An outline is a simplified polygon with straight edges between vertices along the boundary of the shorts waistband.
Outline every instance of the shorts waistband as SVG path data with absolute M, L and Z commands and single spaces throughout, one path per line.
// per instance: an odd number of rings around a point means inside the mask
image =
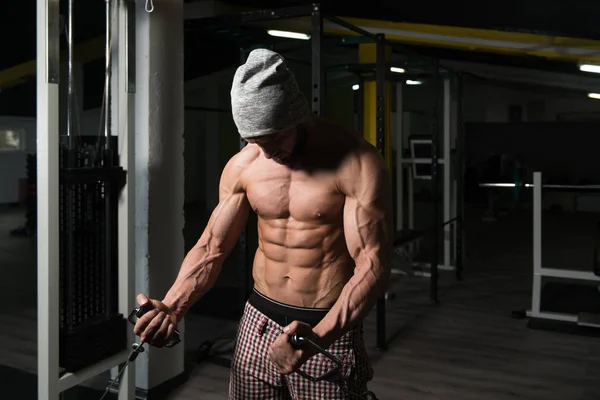
M 311 308 L 299 307 L 282 303 L 272 299 L 266 296 L 254 289 L 250 295 L 248 302 L 252 306 L 278 324 L 283 327 L 294 321 L 298 321 L 306 323 L 314 327 L 320 322 L 330 309 L 328 308 Z

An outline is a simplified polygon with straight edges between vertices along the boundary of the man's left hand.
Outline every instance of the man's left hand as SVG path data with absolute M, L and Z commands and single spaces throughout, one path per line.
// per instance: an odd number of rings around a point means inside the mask
M 297 334 L 306 338 L 318 344 L 319 340 L 318 336 L 314 333 L 310 325 L 299 321 L 295 321 L 283 328 L 283 333 L 277 338 L 270 348 L 268 353 L 271 360 L 275 365 L 281 374 L 288 375 L 299 369 L 309 358 L 318 353 L 318 351 L 308 343 L 301 349 L 295 349 L 291 344 L 290 339 L 293 335 Z

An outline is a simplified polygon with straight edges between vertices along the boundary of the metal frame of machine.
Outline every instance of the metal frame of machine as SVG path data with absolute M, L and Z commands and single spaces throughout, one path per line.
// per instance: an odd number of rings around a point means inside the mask
M 129 353 L 127 349 L 102 361 L 73 373 L 60 374 L 59 357 L 59 272 L 60 268 L 59 255 L 59 146 L 60 134 L 59 129 L 60 39 L 59 27 L 60 23 L 59 0 L 37 0 L 37 144 L 38 280 L 38 398 L 49 400 L 57 400 L 62 392 L 81 383 L 126 361 Z M 133 170 L 134 130 L 133 102 L 135 89 L 135 1 L 108 1 L 106 2 L 108 32 L 119 30 L 125 33 L 118 36 L 118 78 L 119 106 L 117 118 L 120 166 L 126 171 Z M 118 310 L 124 315 L 128 314 L 135 295 L 133 239 L 134 189 L 131 174 L 119 196 L 118 220 L 119 234 L 118 251 Z M 135 368 L 128 368 L 121 380 L 119 399 L 133 399 L 135 390 Z M 106 91 L 110 93 L 110 53 L 107 46 L 107 78 Z M 111 110 L 106 110 L 106 135 L 111 137 L 110 126 Z M 71 29 L 68 35 L 69 53 L 69 65 L 72 66 L 72 34 Z M 118 27 L 111 27 L 112 15 L 118 16 Z M 127 328 L 127 340 L 133 343 L 133 331 Z M 69 0 L 69 18 L 72 22 L 72 0 Z M 109 14 L 110 7 L 115 7 L 114 14 Z M 107 34 L 107 45 L 112 39 Z
M 588 321 L 580 315 L 576 315 L 543 311 L 541 309 L 541 300 L 542 282 L 543 278 L 557 278 L 561 279 L 600 283 L 600 276 L 595 275 L 593 271 L 575 270 L 569 270 L 565 269 L 544 267 L 542 259 L 542 189 L 545 187 L 551 187 L 565 189 L 569 189 L 569 186 L 559 185 L 542 185 L 542 172 L 534 172 L 533 177 L 533 270 L 533 275 L 532 298 L 531 309 L 526 312 L 527 316 L 533 319 L 538 319 L 568 322 L 583 326 L 600 328 L 600 324 Z M 600 186 L 595 185 L 595 187 L 589 186 L 572 186 L 571 189 L 600 189 Z

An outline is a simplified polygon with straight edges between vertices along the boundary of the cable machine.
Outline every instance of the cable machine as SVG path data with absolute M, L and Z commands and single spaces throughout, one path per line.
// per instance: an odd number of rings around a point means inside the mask
M 131 167 L 133 146 L 126 146 L 133 132 L 131 118 L 126 112 L 120 124 L 121 136 L 113 136 L 110 105 L 112 60 L 112 38 L 113 22 L 118 14 L 125 16 L 119 24 L 128 34 L 123 36 L 120 48 L 127 67 L 122 70 L 132 72 L 134 56 L 134 29 L 135 3 L 106 1 L 106 74 L 102 123 L 97 137 L 85 137 L 75 128 L 74 101 L 76 90 L 73 81 L 73 38 L 74 0 L 68 0 L 68 21 L 66 25 L 68 61 L 67 86 L 67 132 L 60 132 L 59 117 L 61 106 L 59 101 L 60 71 L 60 2 L 56 0 L 37 0 L 38 49 L 37 92 L 37 145 L 38 283 L 38 398 L 58 400 L 60 393 L 126 360 L 131 333 L 125 317 L 133 297 L 133 284 L 131 256 L 131 234 L 133 226 L 130 219 L 132 187 L 126 184 L 126 170 Z M 124 377 L 126 387 L 121 398 L 131 398 L 134 384 L 131 373 Z M 132 74 L 128 74 L 123 84 L 133 84 Z M 125 201 L 118 203 L 121 195 L 126 195 Z M 117 146 L 124 151 L 118 155 Z

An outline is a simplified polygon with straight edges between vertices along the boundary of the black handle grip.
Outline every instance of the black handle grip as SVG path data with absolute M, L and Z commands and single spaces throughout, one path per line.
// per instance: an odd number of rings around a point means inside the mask
M 295 334 L 290 337 L 290 343 L 295 349 L 299 350 L 308 344 L 314 347 L 324 356 L 334 362 L 335 366 L 332 370 L 320 376 L 316 377 L 310 375 L 300 370 L 296 371 L 299 375 L 308 380 L 313 382 L 326 381 L 339 384 L 343 391 L 352 396 L 359 398 L 364 398 L 378 400 L 374 393 L 368 390 L 362 393 L 356 393 L 349 391 L 343 377 L 341 377 L 340 372 L 342 366 L 340 360 L 336 358 L 333 354 L 322 348 L 312 341 L 305 337 Z
M 307 343 L 307 339 L 304 337 L 297 334 L 295 334 L 290 337 L 290 342 L 292 346 L 296 349 L 300 349 L 304 347 Z
M 144 315 L 151 308 L 147 307 L 135 307 L 129 315 L 128 318 L 129 322 L 134 325 L 136 324 L 138 319 Z M 165 347 L 171 348 L 181 342 L 181 336 L 178 330 L 174 330 L 173 334 L 169 342 L 165 344 Z

